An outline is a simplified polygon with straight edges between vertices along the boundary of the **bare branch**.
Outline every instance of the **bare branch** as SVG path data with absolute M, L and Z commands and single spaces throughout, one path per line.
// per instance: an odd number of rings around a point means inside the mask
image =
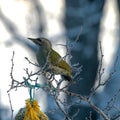
M 65 93 L 68 95 L 72 96 L 73 97 L 77 97 L 82 100 L 89 104 L 94 110 L 106 120 L 110 120 L 110 118 L 99 108 L 91 101 L 87 98 L 75 93 L 74 93 L 64 90 L 61 91 Z

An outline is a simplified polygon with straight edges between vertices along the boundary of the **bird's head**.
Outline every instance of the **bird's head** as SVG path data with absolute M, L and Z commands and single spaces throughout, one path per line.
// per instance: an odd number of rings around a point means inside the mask
M 48 39 L 44 38 L 27 38 L 32 41 L 37 45 L 42 47 L 46 49 L 51 49 L 52 48 L 52 44 L 51 43 Z

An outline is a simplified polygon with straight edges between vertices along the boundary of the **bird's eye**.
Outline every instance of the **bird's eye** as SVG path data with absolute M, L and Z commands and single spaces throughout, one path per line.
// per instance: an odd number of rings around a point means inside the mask
M 41 42 L 43 41 L 39 38 L 38 40 Z

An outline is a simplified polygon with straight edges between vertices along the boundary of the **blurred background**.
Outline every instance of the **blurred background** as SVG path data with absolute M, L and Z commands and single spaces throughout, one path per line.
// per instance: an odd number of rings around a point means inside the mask
M 69 88 L 72 92 L 78 93 L 85 96 L 89 95 L 94 84 L 97 80 L 97 74 L 101 56 L 99 49 L 99 41 L 101 41 L 103 54 L 104 55 L 102 65 L 104 69 L 104 73 L 102 77 L 102 81 L 106 81 L 109 77 L 110 73 L 115 69 L 116 70 L 115 74 L 111 77 L 105 86 L 101 86 L 97 93 L 93 99 L 94 103 L 98 105 L 102 109 L 106 108 L 107 104 L 111 99 L 112 97 L 116 96 L 116 101 L 114 101 L 115 108 L 108 111 L 111 116 L 120 112 L 120 105 L 119 100 L 120 96 L 118 91 L 120 90 L 120 72 L 119 74 L 120 67 L 119 63 L 120 59 L 120 0 L 0 0 L 0 55 L 1 53 L 0 62 L 0 74 L 1 78 L 0 81 L 0 120 L 10 120 L 11 113 L 10 106 L 10 102 L 8 96 L 7 91 L 11 82 L 10 74 L 11 68 L 11 60 L 13 51 L 15 51 L 15 55 L 14 62 L 15 65 L 13 74 L 15 79 L 22 81 L 25 74 L 24 68 L 28 68 L 32 70 L 35 69 L 33 65 L 32 67 L 25 59 L 26 56 L 32 61 L 36 61 L 35 57 L 35 53 L 37 49 L 36 46 L 27 39 L 29 37 L 35 38 L 36 37 L 45 37 L 51 40 L 54 49 L 57 50 L 63 57 L 66 53 L 66 50 L 64 46 L 57 45 L 59 44 L 63 44 L 65 45 L 67 41 L 71 46 L 71 52 L 72 58 L 68 60 L 71 65 L 79 63 L 82 67 L 82 71 L 80 75 L 80 79 L 77 85 L 74 85 Z M 63 120 L 63 114 L 56 110 L 53 116 L 50 112 L 47 112 L 57 108 L 52 99 L 48 94 L 41 90 L 36 94 L 36 98 L 39 100 L 42 111 L 46 112 L 51 120 Z M 10 95 L 13 109 L 15 115 L 18 110 L 25 105 L 25 101 L 29 96 L 27 88 L 18 88 L 17 91 L 13 90 L 10 91 Z M 77 115 L 73 120 L 83 120 L 89 118 L 91 111 L 93 112 L 92 116 L 92 120 L 97 120 L 99 117 L 93 109 L 83 104 L 72 105 L 69 111 L 70 116 L 74 115 L 77 110 L 80 109 L 79 113 Z M 117 55 L 118 56 L 117 63 L 116 61 Z

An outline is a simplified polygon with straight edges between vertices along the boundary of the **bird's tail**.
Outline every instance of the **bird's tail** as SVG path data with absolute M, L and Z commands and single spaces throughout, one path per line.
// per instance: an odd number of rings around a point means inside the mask
M 72 81 L 73 80 L 71 76 L 63 75 L 61 75 L 62 78 L 67 81 Z

